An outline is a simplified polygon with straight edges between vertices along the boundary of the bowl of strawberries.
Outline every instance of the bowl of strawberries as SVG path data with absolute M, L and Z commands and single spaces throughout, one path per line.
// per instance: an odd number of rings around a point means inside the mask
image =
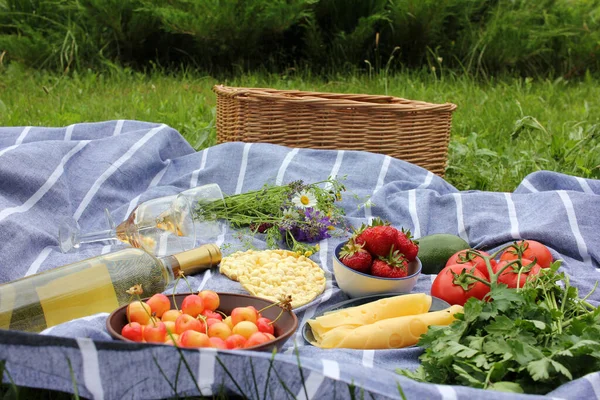
M 422 270 L 422 264 L 418 257 L 418 242 L 412 239 L 410 231 L 395 228 L 388 223 L 376 218 L 372 223 L 357 230 L 353 234 L 347 241 L 341 243 L 336 247 L 333 259 L 334 274 L 339 288 L 352 298 L 385 293 L 409 293 L 414 287 Z

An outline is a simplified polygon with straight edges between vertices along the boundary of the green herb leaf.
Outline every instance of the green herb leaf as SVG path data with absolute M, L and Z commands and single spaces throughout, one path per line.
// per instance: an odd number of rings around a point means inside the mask
M 472 375 L 473 369 L 469 368 L 471 370 L 470 372 L 462 366 L 457 364 L 455 364 L 452 366 L 454 370 L 458 375 L 457 377 L 459 381 L 463 381 L 469 384 L 469 386 L 477 388 L 484 388 L 484 381 L 485 377 L 484 373 L 480 370 L 475 372 L 479 372 L 477 377 Z
M 522 365 L 527 365 L 533 361 L 538 360 L 545 357 L 540 349 L 519 340 L 508 340 L 507 342 L 510 346 L 512 350 L 513 359 L 518 363 Z
M 527 370 L 531 375 L 532 379 L 536 381 L 541 380 L 546 380 L 550 378 L 552 372 L 557 372 L 563 375 L 569 379 L 569 381 L 573 379 L 572 375 L 568 369 L 562 364 L 556 361 L 549 358 L 544 358 L 532 362 L 527 365 Z
M 593 307 L 578 297 L 578 290 L 571 286 L 566 274 L 557 272 L 559 263 L 542 270 L 535 280 L 526 282 L 522 289 L 510 289 L 503 285 L 492 284 L 490 301 L 471 299 L 465 304 L 463 313 L 456 315 L 457 320 L 447 327 L 431 327 L 428 332 L 421 336 L 419 343 L 425 350 L 420 357 L 421 364 L 417 374 L 398 372 L 422 381 L 444 384 L 458 384 L 507 392 L 545 394 L 564 383 L 600 369 L 600 309 Z
M 530 323 L 536 328 L 543 331 L 544 330 L 546 330 L 546 325 L 544 322 L 537 320 L 532 320 L 526 319 L 528 320 L 522 320 L 522 322 Z
M 505 381 L 501 381 L 499 382 L 493 383 L 492 385 L 488 386 L 488 389 L 498 391 L 505 392 L 520 393 L 524 393 L 524 391 L 522 387 L 518 383 Z
M 505 333 L 512 332 L 515 327 L 515 323 L 511 319 L 507 317 L 502 315 L 497 317 L 496 319 L 489 323 L 485 329 L 489 333 Z

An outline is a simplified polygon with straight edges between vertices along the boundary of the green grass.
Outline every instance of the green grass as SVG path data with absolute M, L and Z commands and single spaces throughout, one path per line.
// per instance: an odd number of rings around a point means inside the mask
M 177 129 L 197 150 L 215 144 L 214 114 L 215 96 L 211 89 L 214 84 L 221 83 L 238 86 L 268 87 L 337 92 L 384 94 L 431 102 L 453 102 L 459 106 L 454 114 L 446 180 L 462 190 L 512 191 L 527 174 L 542 169 L 600 179 L 600 79 L 586 76 L 576 81 L 504 77 L 480 80 L 446 71 L 440 63 L 436 71 L 428 70 L 387 75 L 384 69 L 377 73 L 368 74 L 350 73 L 323 77 L 293 70 L 285 74 L 255 73 L 241 73 L 235 78 L 223 79 L 186 71 L 170 74 L 158 70 L 144 74 L 121 69 L 100 73 L 89 71 L 66 76 L 26 69 L 13 63 L 0 69 L 0 126 L 30 125 L 37 126 L 62 126 L 74 123 L 118 119 L 132 119 L 165 123 Z
M 240 66 L 253 69 L 262 67 L 279 70 L 300 65 L 315 71 L 331 68 L 338 70 L 348 65 L 358 69 L 364 67 L 364 59 L 372 59 L 375 65 L 395 54 L 394 68 L 420 68 L 423 64 L 434 65 L 438 57 L 443 57 L 446 65 L 479 76 L 490 76 L 507 71 L 521 74 L 553 74 L 578 77 L 587 71 L 600 72 L 600 0 L 505 0 L 493 1 L 471 0 L 292 0 L 231 0 L 209 1 L 167 0 L 0 0 L 0 52 L 5 51 L 5 59 L 24 63 L 32 67 L 66 71 L 81 70 L 89 66 L 100 67 L 107 63 L 144 68 L 154 62 L 167 66 L 183 64 L 205 70 L 223 71 Z

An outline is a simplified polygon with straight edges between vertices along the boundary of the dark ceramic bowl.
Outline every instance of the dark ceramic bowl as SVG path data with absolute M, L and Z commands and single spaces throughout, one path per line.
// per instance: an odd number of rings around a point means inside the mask
M 290 311 L 285 311 L 274 324 L 274 335 L 276 339 L 260 345 L 245 348 L 242 350 L 263 351 L 272 351 L 275 347 L 278 351 L 296 330 L 298 326 L 298 320 L 295 314 Z M 250 295 L 218 292 L 220 303 L 218 310 L 229 315 L 234 308 L 242 306 L 253 306 L 258 310 L 275 303 L 272 301 Z M 107 318 L 106 325 L 109 334 L 115 339 L 130 342 L 134 342 L 119 334 L 127 323 L 126 309 L 127 305 L 124 305 L 113 311 Z M 279 315 L 282 308 L 275 306 L 260 312 L 263 316 L 273 320 Z M 175 300 L 179 308 L 183 300 L 189 293 L 175 294 Z M 174 309 L 173 296 L 169 295 L 171 306 Z

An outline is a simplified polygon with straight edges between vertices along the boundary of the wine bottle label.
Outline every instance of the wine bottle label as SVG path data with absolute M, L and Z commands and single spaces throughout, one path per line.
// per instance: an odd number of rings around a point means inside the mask
M 103 312 L 109 312 L 119 307 L 117 296 L 106 265 L 102 263 L 92 263 L 89 267 L 53 280 L 36 288 L 40 303 L 42 307 L 48 328 L 55 325 L 83 316 Z

